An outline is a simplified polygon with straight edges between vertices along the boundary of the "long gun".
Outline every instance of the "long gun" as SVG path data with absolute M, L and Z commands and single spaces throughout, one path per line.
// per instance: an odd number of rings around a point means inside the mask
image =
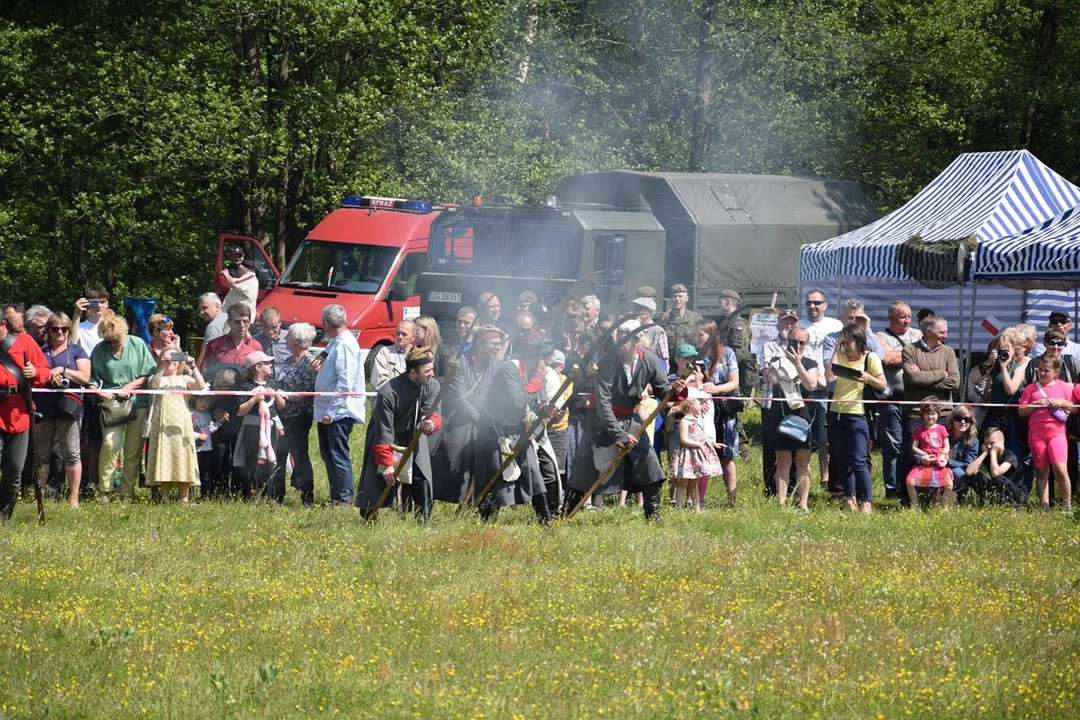
M 620 449 L 616 456 L 599 476 L 592 486 L 580 499 L 573 509 L 568 514 L 565 520 L 570 521 L 584 504 L 596 491 L 621 462 L 634 446 L 628 443 L 619 443 Z M 677 384 L 673 384 L 662 400 L 632 435 L 636 443 L 650 426 L 658 415 L 669 406 L 681 389 Z M 685 380 L 692 372 L 691 368 L 680 380 Z
M 510 454 L 503 459 L 498 469 L 492 475 L 474 502 L 470 503 L 471 507 L 476 507 L 490 491 L 506 469 L 526 447 L 540 426 L 544 424 L 544 430 L 554 419 L 555 415 L 548 417 L 541 415 L 526 430 L 521 436 Z M 621 342 L 616 342 L 595 360 L 591 359 L 599 348 L 599 344 L 594 345 L 590 350 L 587 357 L 583 359 L 584 369 L 576 365 L 574 369 L 580 372 L 590 373 L 595 362 L 602 358 L 619 346 Z M 564 394 L 575 376 L 573 370 L 567 377 L 553 396 L 552 403 Z M 462 503 L 462 508 L 468 502 L 473 488 L 471 484 Z M 646 325 L 638 328 L 630 333 L 635 335 L 653 325 Z M 623 317 L 616 323 L 616 327 L 632 317 L 628 315 Z
M 446 376 L 444 376 L 443 381 L 430 409 L 418 423 L 418 426 L 395 468 L 393 484 L 387 484 L 374 506 L 368 513 L 365 519 L 369 521 L 376 521 L 378 511 L 386 501 L 392 488 L 396 487 L 400 476 L 403 470 L 411 460 L 417 446 L 422 433 L 419 427 L 420 423 L 431 419 L 437 411 L 444 395 L 458 369 L 458 363 L 451 363 L 448 367 Z

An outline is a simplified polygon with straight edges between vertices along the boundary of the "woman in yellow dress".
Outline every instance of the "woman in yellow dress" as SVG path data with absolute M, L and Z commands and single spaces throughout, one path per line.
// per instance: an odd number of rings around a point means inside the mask
M 205 388 L 205 383 L 193 360 L 173 347 L 159 355 L 157 371 L 148 384 L 151 389 L 174 391 L 154 397 L 150 424 L 148 457 L 146 478 L 148 485 L 160 488 L 163 495 L 174 489 L 178 489 L 181 502 L 189 502 L 190 487 L 199 485 L 199 472 L 192 418 L 186 399 L 186 393 Z

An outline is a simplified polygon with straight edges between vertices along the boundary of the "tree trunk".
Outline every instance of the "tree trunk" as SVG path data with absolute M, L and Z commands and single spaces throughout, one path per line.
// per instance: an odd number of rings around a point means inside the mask
M 1031 95 L 1024 109 L 1022 145 L 1034 154 L 1039 155 L 1042 151 L 1045 138 L 1045 129 L 1041 121 L 1044 114 L 1047 92 L 1051 84 L 1051 77 L 1057 53 L 1059 31 L 1062 20 L 1065 0 L 1050 0 L 1043 4 L 1042 14 L 1035 38 L 1035 51 L 1032 72 Z
M 652 98 L 650 92 L 652 85 L 647 46 L 646 31 L 650 8 L 650 0 L 635 0 L 634 10 L 632 14 L 628 34 L 632 60 L 631 71 L 634 75 L 633 87 L 637 88 L 637 116 L 630 129 L 635 165 L 639 167 L 649 167 L 650 161 L 646 138 L 651 122 L 651 114 Z
M 535 5 L 531 5 L 525 20 L 524 36 L 525 50 L 523 58 L 519 64 L 517 78 L 520 83 L 526 83 L 531 67 L 531 50 L 535 37 L 536 31 L 538 24 L 538 15 Z
M 695 95 L 691 131 L 691 142 L 688 166 L 688 172 L 700 172 L 704 170 L 708 150 L 709 132 L 709 121 L 713 99 L 714 55 L 711 46 L 714 25 L 719 4 L 718 0 L 702 0 L 699 17 L 699 27 L 696 60 Z

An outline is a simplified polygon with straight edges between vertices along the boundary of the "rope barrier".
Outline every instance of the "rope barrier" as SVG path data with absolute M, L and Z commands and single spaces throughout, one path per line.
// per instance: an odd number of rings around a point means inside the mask
M 920 406 L 928 402 L 934 402 L 942 407 L 954 407 L 961 404 L 972 407 L 987 408 L 1019 408 L 1021 404 L 956 401 L 949 400 L 927 401 L 884 399 L 867 399 L 847 400 L 831 398 L 801 398 L 806 403 L 832 404 L 860 402 L 866 405 Z M 252 390 L 219 390 L 147 389 L 137 389 L 125 392 L 130 395 L 191 395 L 212 397 L 217 396 L 230 396 L 249 397 L 256 391 Z M 378 393 L 368 391 L 360 392 L 312 391 L 283 391 L 273 390 L 289 397 L 375 397 Z M 119 388 L 105 389 L 72 386 L 68 388 L 33 388 L 34 393 L 49 393 L 90 395 L 115 394 L 119 392 Z M 779 402 L 788 402 L 784 397 L 763 398 L 737 395 L 707 398 L 715 402 L 726 400 L 740 400 L 746 403 Z M 587 397 L 590 393 L 574 393 L 579 397 Z

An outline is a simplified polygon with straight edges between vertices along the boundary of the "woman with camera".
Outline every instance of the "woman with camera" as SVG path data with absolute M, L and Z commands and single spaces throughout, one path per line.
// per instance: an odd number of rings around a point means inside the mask
M 180 350 L 180 338 L 174 331 L 174 325 L 172 319 L 166 314 L 156 313 L 147 318 L 147 330 L 151 337 L 149 348 L 155 360 L 159 360 L 163 353 Z
M 792 464 L 794 460 L 798 507 L 803 512 L 809 512 L 808 501 L 810 486 L 810 415 L 805 400 L 816 389 L 819 369 L 816 361 L 803 357 L 809 341 L 809 332 L 796 324 L 788 330 L 782 355 L 770 359 L 763 369 L 764 378 L 771 388 L 773 397 L 768 411 L 776 420 L 774 441 L 776 494 L 780 505 L 785 505 Z M 798 417 L 804 422 L 784 421 L 789 417 Z
M 238 245 L 229 249 L 229 261 L 222 270 L 219 277 L 223 285 L 229 289 L 222 303 L 222 311 L 227 312 L 230 307 L 237 303 L 243 303 L 247 305 L 253 314 L 255 313 L 259 288 L 259 282 L 255 269 L 245 263 L 245 256 L 244 249 Z
M 44 486 L 49 473 L 49 460 L 55 447 L 59 448 L 69 489 L 69 504 L 78 508 L 82 469 L 80 450 L 80 428 L 83 412 L 83 397 L 79 394 L 41 393 L 35 402 L 41 418 L 37 425 L 37 455 L 40 465 L 39 483 Z M 89 357 L 83 348 L 71 339 L 72 321 L 64 312 L 55 312 L 49 318 L 46 325 L 48 341 L 42 349 L 51 369 L 47 386 L 59 389 L 88 385 L 91 374 L 91 365 Z
M 172 391 L 167 394 L 155 396 L 150 423 L 146 473 L 148 486 L 158 487 L 163 495 L 174 489 L 178 490 L 181 503 L 189 503 L 190 487 L 199 485 L 200 477 L 192 419 L 184 393 L 205 389 L 205 382 L 193 361 L 187 354 L 172 348 L 160 353 L 156 372 L 149 381 L 150 389 Z
M 1024 334 L 1019 328 L 1013 326 L 1006 329 L 1001 333 L 995 353 L 982 364 L 988 379 L 984 394 L 984 402 L 999 406 L 987 408 L 982 427 L 983 432 L 991 426 L 1000 427 L 1005 437 L 1006 447 L 1023 461 L 1029 454 L 1027 439 L 1027 422 L 1020 420 L 1017 407 L 1022 393 L 1027 384 L 1026 377 L 1029 361 Z M 1030 482 L 1025 473 L 1026 489 L 1030 490 Z

